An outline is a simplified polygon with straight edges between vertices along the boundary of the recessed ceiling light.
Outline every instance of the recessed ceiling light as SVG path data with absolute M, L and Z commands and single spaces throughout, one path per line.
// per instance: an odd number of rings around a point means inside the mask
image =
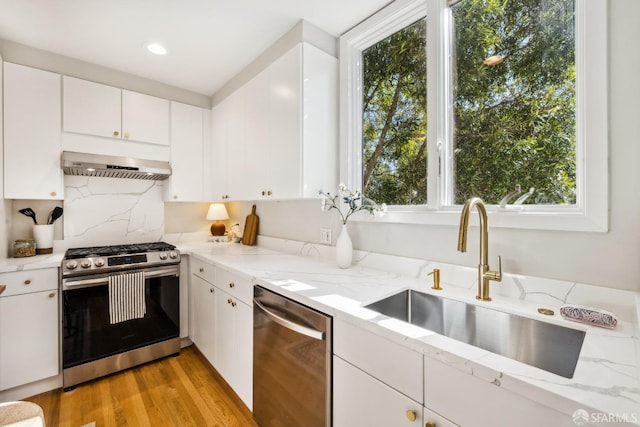
M 167 51 L 165 47 L 158 43 L 153 42 L 151 43 L 146 43 L 145 46 L 148 51 L 154 54 L 159 55 L 164 55 L 168 52 Z

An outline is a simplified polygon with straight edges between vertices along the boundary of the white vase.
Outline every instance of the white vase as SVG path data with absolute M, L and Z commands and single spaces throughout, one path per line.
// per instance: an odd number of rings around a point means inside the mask
M 336 263 L 339 268 L 349 268 L 352 262 L 353 250 L 351 238 L 350 238 L 346 224 L 343 224 L 340 234 L 336 242 Z
M 33 231 L 34 239 L 36 243 L 36 254 L 47 254 L 52 253 L 54 233 L 54 224 L 45 224 L 43 225 L 33 225 Z

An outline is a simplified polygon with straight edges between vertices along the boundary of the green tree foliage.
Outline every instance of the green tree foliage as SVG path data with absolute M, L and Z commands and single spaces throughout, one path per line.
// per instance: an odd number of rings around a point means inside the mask
M 372 46 L 363 53 L 363 71 L 364 77 L 363 98 L 363 192 L 376 202 L 398 205 L 426 203 L 426 21 L 421 20 Z
M 489 203 L 496 203 L 519 183 L 523 188 L 536 187 L 535 193 L 527 203 L 575 203 L 575 119 L 574 0 L 463 0 L 451 8 L 454 23 L 453 50 L 454 89 L 455 203 L 462 203 L 470 196 L 479 196 Z M 377 201 L 397 205 L 426 203 L 426 22 L 422 20 L 380 42 L 363 52 L 363 188 L 367 196 Z M 489 56 L 497 60 L 491 65 L 484 62 Z
M 455 202 L 462 203 L 471 196 L 479 196 L 489 203 L 496 203 L 519 183 L 524 188 L 534 187 L 536 191 L 527 203 L 575 203 L 575 113 L 574 8 L 573 1 L 543 0 L 465 0 L 452 7 L 455 29 L 455 119 L 456 173 Z M 503 61 L 495 65 L 485 65 L 484 59 L 497 55 Z

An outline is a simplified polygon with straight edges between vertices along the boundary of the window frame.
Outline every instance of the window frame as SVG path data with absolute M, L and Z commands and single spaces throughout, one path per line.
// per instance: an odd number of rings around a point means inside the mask
M 452 185 L 450 175 L 453 162 L 451 140 L 453 121 L 450 70 L 451 64 L 447 61 L 450 30 L 447 0 L 397 0 L 341 36 L 340 41 L 340 179 L 350 188 L 362 188 L 362 51 L 423 17 L 427 16 L 427 115 L 429 119 L 427 126 L 428 153 L 439 153 L 428 155 L 427 168 L 427 204 L 418 206 L 389 206 L 386 215 L 381 217 L 358 216 L 352 220 L 439 225 L 458 225 L 461 206 L 451 204 L 451 194 L 446 190 Z M 607 58 L 608 34 L 606 0 L 575 0 L 576 8 L 576 182 L 576 205 L 525 205 L 503 208 L 493 204 L 486 207 L 493 227 L 529 229 L 608 232 L 609 177 L 608 166 L 608 79 Z M 440 169 L 441 163 L 448 166 Z

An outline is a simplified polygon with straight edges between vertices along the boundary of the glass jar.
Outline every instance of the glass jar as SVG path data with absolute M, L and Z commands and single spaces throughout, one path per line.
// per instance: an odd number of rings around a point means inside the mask
M 15 258 L 35 256 L 36 254 L 36 245 L 35 240 L 31 239 L 19 239 L 14 242 L 13 247 L 13 255 Z

